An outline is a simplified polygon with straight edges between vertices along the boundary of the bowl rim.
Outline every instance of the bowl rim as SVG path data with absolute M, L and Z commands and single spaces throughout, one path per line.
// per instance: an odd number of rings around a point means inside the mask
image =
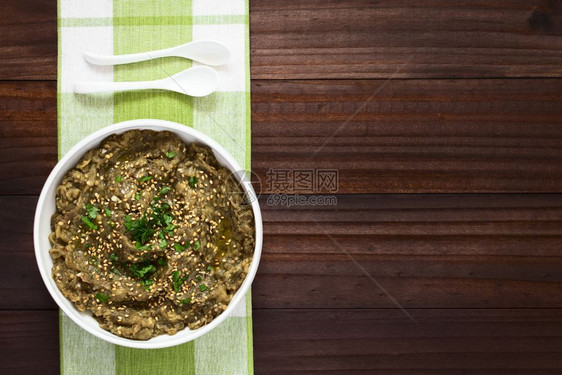
M 50 250 L 41 247 L 39 235 L 41 224 L 41 215 L 44 205 L 50 197 L 47 190 L 73 166 L 68 164 L 70 160 L 78 154 L 84 155 L 88 150 L 98 146 L 103 139 L 112 134 L 119 134 L 133 129 L 148 130 L 168 131 L 175 133 L 183 133 L 212 148 L 214 152 L 219 154 L 227 161 L 225 167 L 232 171 L 239 171 L 243 170 L 231 154 L 210 137 L 186 125 L 164 120 L 150 119 L 138 119 L 119 122 L 102 128 L 85 137 L 73 146 L 57 163 L 50 173 L 42 188 L 35 211 L 33 230 L 35 256 L 42 279 L 51 296 L 66 315 L 79 326 L 91 334 L 105 341 L 121 346 L 144 349 L 155 349 L 176 346 L 193 340 L 207 333 L 222 323 L 245 297 L 252 283 L 257 271 L 261 255 L 263 240 L 263 229 L 262 218 L 258 200 L 251 183 L 241 183 L 246 193 L 256 198 L 251 203 L 254 215 L 255 229 L 255 247 L 250 268 L 243 282 L 225 310 L 210 323 L 195 330 L 190 330 L 186 327 L 174 335 L 160 335 L 155 337 L 167 337 L 159 342 L 150 342 L 154 338 L 144 341 L 128 339 L 116 335 L 97 326 L 93 327 L 87 325 L 82 321 L 86 318 L 83 314 L 88 313 L 87 318 L 93 319 L 91 313 L 78 311 L 70 301 L 62 293 L 51 278 L 51 270 L 41 259 L 42 252 Z M 192 333 L 186 336 L 180 334 L 187 331 Z M 65 305 L 65 300 L 71 303 Z M 246 315 L 252 315 L 247 310 Z

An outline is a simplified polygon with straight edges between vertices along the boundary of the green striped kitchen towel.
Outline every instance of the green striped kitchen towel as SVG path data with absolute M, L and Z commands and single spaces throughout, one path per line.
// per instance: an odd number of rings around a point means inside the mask
M 120 121 L 142 118 L 164 119 L 192 126 L 221 143 L 246 169 L 250 170 L 250 115 L 249 26 L 248 0 L 58 0 L 58 148 L 60 157 L 78 141 L 95 130 Z M 60 329 L 61 373 L 68 375 L 152 374 L 242 374 L 253 373 L 252 327 L 250 292 L 235 310 L 234 314 L 214 330 L 193 342 L 167 349 L 147 350 L 125 348 L 107 343 L 82 330 L 61 312 Z M 227 65 L 217 68 L 221 81 L 217 92 L 205 98 L 192 98 L 177 93 L 160 91 L 146 91 L 90 96 L 72 94 L 73 81 L 115 81 L 159 79 L 176 73 L 196 64 L 182 58 L 168 58 L 114 67 L 93 66 L 83 61 L 82 50 L 110 54 L 132 53 L 164 48 L 200 39 L 214 39 L 222 42 L 231 49 L 232 59 Z

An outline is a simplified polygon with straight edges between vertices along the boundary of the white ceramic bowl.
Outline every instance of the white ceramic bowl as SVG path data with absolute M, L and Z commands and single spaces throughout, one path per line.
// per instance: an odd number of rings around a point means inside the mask
M 247 276 L 225 311 L 210 323 L 196 330 L 185 329 L 174 335 L 161 335 L 145 341 L 133 340 L 117 336 L 100 328 L 90 313 L 77 310 L 74 306 L 60 291 L 51 276 L 51 271 L 53 264 L 49 251 L 51 247 L 48 238 L 51 231 L 50 222 L 52 214 L 56 211 L 55 200 L 56 188 L 60 183 L 65 173 L 76 165 L 80 158 L 89 150 L 98 146 L 103 139 L 114 133 L 121 133 L 134 129 L 140 129 L 161 131 L 166 130 L 174 133 L 187 143 L 197 142 L 211 147 L 219 163 L 233 172 L 243 171 L 241 167 L 228 152 L 215 141 L 203 134 L 187 126 L 162 120 L 152 120 L 148 119 L 127 121 L 112 125 L 95 132 L 78 143 L 60 160 L 50 174 L 43 188 L 37 204 L 34 222 L 34 242 L 36 257 L 41 275 L 46 286 L 53 298 L 62 310 L 77 324 L 90 333 L 108 342 L 128 347 L 152 349 L 174 346 L 193 340 L 205 334 L 220 324 L 244 298 L 256 274 L 261 254 L 263 233 L 260 209 L 257 199 L 252 199 L 252 205 L 255 221 L 255 232 L 256 238 L 253 259 Z M 242 178 L 242 173 L 234 173 L 249 197 L 257 197 L 248 178 Z

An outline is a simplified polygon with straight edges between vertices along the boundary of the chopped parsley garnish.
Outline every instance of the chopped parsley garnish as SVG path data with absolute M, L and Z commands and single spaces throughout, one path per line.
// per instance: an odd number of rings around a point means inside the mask
M 94 245 L 90 244 L 86 244 L 85 247 L 87 249 L 92 247 Z
M 162 188 L 159 194 L 162 195 L 163 195 L 169 192 L 171 189 L 172 188 L 166 186 Z
M 121 175 L 117 175 L 115 179 L 115 182 L 120 183 L 122 182 L 122 177 Z
M 157 261 L 160 266 L 164 266 L 168 264 L 167 263 L 166 259 L 163 258 L 159 258 Z
M 185 247 L 178 243 L 176 243 L 175 245 L 174 243 L 174 247 L 177 253 L 181 252 L 185 250 Z
M 112 270 L 113 273 L 118 275 L 122 275 L 122 274 L 118 269 L 114 268 Z
M 169 151 L 171 152 L 166 152 L 165 155 L 168 159 L 171 159 L 175 157 L 176 155 L 177 157 L 177 153 L 173 151 Z
M 149 279 L 148 279 L 140 281 L 142 286 L 143 284 L 145 291 L 149 291 L 150 289 L 150 285 L 154 284 L 153 283 L 153 281 Z
M 137 264 L 129 264 L 128 268 L 132 275 L 140 279 L 140 284 L 143 285 L 145 290 L 149 292 L 149 286 L 153 284 L 153 280 L 150 279 L 151 275 L 155 273 L 157 270 L 155 266 L 147 261 L 143 263 Z
M 209 264 L 206 268 L 207 271 L 211 271 L 215 269 L 210 265 Z
M 107 217 L 111 217 L 112 213 L 112 212 L 109 208 L 105 207 L 107 208 L 104 208 L 104 211 Z
M 152 206 L 153 214 L 149 217 L 145 214 L 137 220 L 133 220 L 129 215 L 124 215 L 124 225 L 126 230 L 132 233 L 132 237 L 139 245 L 146 245 L 158 231 L 159 240 L 165 240 L 165 234 L 171 234 L 175 226 L 171 224 L 174 218 L 169 213 L 170 209 L 170 205 L 164 202 L 160 205 L 153 204 Z
M 163 223 L 167 226 L 173 221 L 173 217 L 167 214 L 162 214 L 162 219 Z
M 202 281 L 202 277 L 199 275 L 196 276 L 197 281 Z
M 205 284 L 201 284 L 200 286 L 200 290 L 203 291 L 205 291 L 207 288 Z
M 147 250 L 151 248 L 151 246 L 149 244 L 145 245 L 141 245 L 138 241 L 135 245 L 135 249 L 141 251 Z
M 97 230 L 98 228 L 98 226 L 91 221 L 87 216 L 82 216 L 81 219 L 89 228 L 93 230 Z
M 188 298 L 180 300 L 180 304 L 190 304 L 191 302 L 190 298 Z
M 166 203 L 163 203 L 159 206 L 152 204 L 153 213 L 151 219 L 152 225 L 157 226 L 163 227 L 167 227 L 173 221 L 173 217 L 169 213 L 170 209 L 170 205 Z
M 132 273 L 135 277 L 144 278 L 150 274 L 156 272 L 156 268 L 155 266 L 151 264 L 139 265 L 135 264 L 131 264 L 129 268 Z
M 119 257 L 114 253 L 113 252 L 110 256 L 110 261 L 113 262 L 117 262 L 119 259 Z
M 90 219 L 95 219 L 97 216 L 98 211 L 99 213 L 99 209 L 91 204 L 87 204 L 86 207 L 87 214 Z
M 142 183 L 150 180 L 154 177 L 150 176 L 145 176 L 141 178 L 137 181 L 140 183 Z
M 124 223 L 125 227 L 128 231 L 131 231 L 132 230 L 134 221 L 132 219 L 129 215 L 125 215 L 123 219 L 124 219 Z
M 172 278 L 174 291 L 178 292 L 186 279 L 188 278 L 188 275 L 184 275 L 183 277 L 180 277 L 180 275 L 179 271 L 174 271 L 172 274 Z
M 140 200 L 140 195 L 141 197 L 140 193 L 136 193 L 134 197 L 134 199 L 138 201 Z
M 188 180 L 190 187 L 192 187 L 193 188 L 197 182 L 198 181 L 196 177 L 192 176 L 191 177 L 190 176 Z
M 167 246 L 167 240 L 164 239 L 160 241 L 160 248 L 165 249 Z
M 149 221 L 144 214 L 140 219 L 134 220 L 128 215 L 124 215 L 124 223 L 126 230 L 132 232 L 133 239 L 142 245 L 146 244 L 152 237 L 155 232 L 153 228 L 149 225 Z
M 109 298 L 106 294 L 102 293 L 98 293 L 94 296 L 97 301 L 101 303 L 107 302 L 109 299 Z
M 152 220 L 156 226 L 157 225 L 164 227 L 171 223 L 173 219 L 169 214 L 170 209 L 170 205 L 166 203 L 161 203 L 160 205 L 152 204 L 152 211 L 153 209 Z
M 194 250 L 198 251 L 200 248 L 200 243 L 198 240 L 194 242 L 193 245 Z

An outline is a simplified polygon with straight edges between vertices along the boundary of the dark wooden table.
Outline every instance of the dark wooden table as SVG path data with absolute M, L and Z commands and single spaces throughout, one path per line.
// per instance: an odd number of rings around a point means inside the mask
M 257 373 L 502 374 L 562 374 L 562 194 L 562 102 L 562 1 L 401 0 L 389 1 L 351 0 L 251 0 L 252 167 L 264 183 L 269 169 L 334 169 L 340 171 L 336 206 L 285 206 L 267 204 L 267 189 L 262 197 L 265 236 L 262 262 L 254 286 L 255 369 Z M 41 280 L 35 264 L 32 240 L 33 212 L 41 186 L 56 161 L 56 1 L 38 0 L 16 1 L 0 0 L 0 267 L 0 365 L 2 373 L 57 374 L 59 369 L 57 309 Z

